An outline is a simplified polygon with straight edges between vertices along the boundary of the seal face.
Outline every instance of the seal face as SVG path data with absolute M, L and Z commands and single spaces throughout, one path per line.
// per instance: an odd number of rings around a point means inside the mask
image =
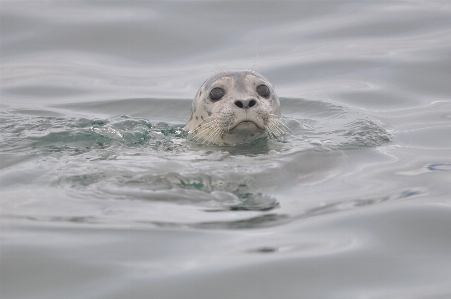
M 281 120 L 280 103 L 274 89 L 267 79 L 255 71 L 225 71 L 216 74 L 209 78 L 200 88 L 196 95 L 192 105 L 191 112 L 187 125 L 190 135 L 194 140 L 221 145 L 232 145 L 249 142 L 261 136 L 276 137 L 286 134 L 289 130 Z

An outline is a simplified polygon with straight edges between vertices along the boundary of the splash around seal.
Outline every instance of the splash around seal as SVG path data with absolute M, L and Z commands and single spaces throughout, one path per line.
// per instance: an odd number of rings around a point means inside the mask
M 212 76 L 202 85 L 197 93 L 193 102 L 189 119 L 187 123 L 187 127 L 191 139 L 204 143 L 222 145 L 234 145 L 249 142 L 259 137 L 266 136 L 270 138 L 275 138 L 285 135 L 289 130 L 281 118 L 280 101 L 273 87 L 266 78 L 254 71 L 247 70 L 245 71 L 223 71 Z

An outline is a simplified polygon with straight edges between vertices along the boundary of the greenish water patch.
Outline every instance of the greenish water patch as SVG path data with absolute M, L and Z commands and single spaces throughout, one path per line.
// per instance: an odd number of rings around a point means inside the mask
M 16 117 L 7 118 L 2 122 L 1 127 L 4 145 L 2 152 L 32 152 L 36 154 L 43 153 L 56 153 L 69 152 L 69 154 L 79 154 L 98 149 L 110 149 L 114 151 L 119 147 L 134 148 L 144 148 L 156 151 L 175 152 L 182 152 L 186 150 L 180 142 L 185 140 L 187 133 L 182 129 L 184 125 L 174 126 L 164 123 L 153 124 L 146 119 L 126 116 L 109 119 L 99 119 L 52 117 Z

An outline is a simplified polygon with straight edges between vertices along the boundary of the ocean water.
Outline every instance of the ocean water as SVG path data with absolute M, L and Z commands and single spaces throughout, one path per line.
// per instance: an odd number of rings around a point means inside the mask
M 0 299 L 55 298 L 365 298 L 444 299 L 451 296 L 451 1 L 18 1 L 0 1 L 0 59 L 1 65 L 0 148 Z M 244 68 L 257 70 L 272 82 L 281 100 L 281 111 L 291 132 L 281 140 L 261 139 L 240 146 L 219 146 L 200 144 L 188 139 L 184 128 L 194 94 L 204 81 L 222 68 Z

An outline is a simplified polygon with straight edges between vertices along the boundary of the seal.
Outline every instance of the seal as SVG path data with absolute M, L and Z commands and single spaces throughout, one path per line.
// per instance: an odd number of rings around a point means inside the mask
M 222 145 L 234 145 L 249 142 L 259 137 L 266 136 L 270 138 L 276 138 L 285 134 L 290 130 L 283 122 L 281 116 L 279 99 L 273 87 L 266 78 L 254 71 L 246 70 L 244 71 L 223 71 L 216 74 L 207 79 L 198 91 L 193 101 L 190 115 L 187 124 L 190 138 L 203 143 Z

